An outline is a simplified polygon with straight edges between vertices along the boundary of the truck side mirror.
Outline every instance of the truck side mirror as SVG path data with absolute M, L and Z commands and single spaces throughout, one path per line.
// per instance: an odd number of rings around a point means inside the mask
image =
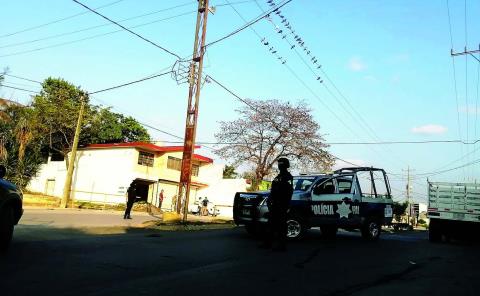
M 7 171 L 5 166 L 4 165 L 0 165 L 0 179 L 3 179 L 6 174 Z

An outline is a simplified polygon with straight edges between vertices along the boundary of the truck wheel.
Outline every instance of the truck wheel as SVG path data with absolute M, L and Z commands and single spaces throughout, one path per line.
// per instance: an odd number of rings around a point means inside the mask
M 1 251 L 5 251 L 8 247 L 12 239 L 14 227 L 14 215 L 13 208 L 9 206 L 6 207 L 0 210 L 0 249 Z
M 305 228 L 304 224 L 301 223 L 301 220 L 296 217 L 289 217 L 287 220 L 287 238 L 293 240 L 297 240 L 302 238 L 305 232 Z
M 338 230 L 339 229 L 335 226 L 322 226 L 320 227 L 322 235 L 322 236 L 326 238 L 331 239 L 335 238 Z
M 442 234 L 439 228 L 439 226 L 436 220 L 435 219 L 431 219 L 430 221 L 429 230 L 429 241 L 432 242 L 440 242 L 442 237 Z
M 371 241 L 375 241 L 379 239 L 381 231 L 381 225 L 375 220 L 366 220 L 361 229 L 361 231 L 362 237 L 366 239 Z

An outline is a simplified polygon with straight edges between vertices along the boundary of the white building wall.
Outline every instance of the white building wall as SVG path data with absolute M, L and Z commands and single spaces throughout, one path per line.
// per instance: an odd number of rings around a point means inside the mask
M 77 152 L 76 168 L 73 176 L 72 185 L 73 190 L 72 197 L 77 200 L 107 203 L 125 203 L 126 197 L 126 191 L 129 185 L 136 177 L 134 174 L 133 167 L 135 163 L 136 149 L 125 149 L 93 150 L 82 150 Z M 31 191 L 47 194 L 47 186 L 48 182 L 54 182 L 53 196 L 62 197 L 63 193 L 63 188 L 66 176 L 66 168 L 65 161 L 51 161 L 43 165 L 36 177 L 32 179 L 27 189 Z
M 224 165 L 217 164 L 213 164 L 200 170 L 199 179 L 200 182 L 208 184 L 209 186 L 200 189 L 197 194 L 197 200 L 200 196 L 202 198 L 207 197 L 209 201 L 216 205 L 220 212 L 220 216 L 227 218 L 233 218 L 233 205 L 235 192 L 246 191 L 247 188 L 246 179 L 223 179 L 223 175 Z
M 164 194 L 165 198 L 161 209 L 172 210 L 172 198 L 176 195 L 178 186 L 175 182 L 160 182 L 157 189 L 156 180 L 171 176 L 162 170 L 167 170 L 166 166 L 144 167 L 137 165 L 138 157 L 138 151 L 134 148 L 116 148 L 114 149 L 101 149 L 81 150 L 77 152 L 76 168 L 72 182 L 72 196 L 75 200 L 111 204 L 126 203 L 126 191 L 132 180 L 139 178 L 154 181 L 148 201 L 158 207 L 158 195 L 161 189 L 165 190 Z M 223 165 L 211 164 L 201 165 L 197 182 L 209 185 L 198 189 L 192 189 L 190 196 L 190 204 L 194 203 L 197 198 L 205 196 L 219 208 L 221 216 L 232 218 L 233 201 L 235 193 L 239 191 L 246 191 L 247 185 L 245 179 L 223 179 Z M 66 166 L 65 161 L 50 161 L 42 166 L 37 176 L 33 178 L 27 188 L 30 191 L 47 194 L 47 188 L 55 197 L 62 197 L 66 173 Z

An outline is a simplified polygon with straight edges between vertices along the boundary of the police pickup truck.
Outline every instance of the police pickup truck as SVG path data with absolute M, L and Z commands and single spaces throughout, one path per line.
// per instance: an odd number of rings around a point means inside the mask
M 323 236 L 332 237 L 336 235 L 338 228 L 350 230 L 360 229 L 363 237 L 369 240 L 377 240 L 380 235 L 382 225 L 391 223 L 393 215 L 391 192 L 386 172 L 382 169 L 367 167 L 358 167 L 354 168 L 344 168 L 336 171 L 332 174 L 302 175 L 294 177 L 294 191 L 288 212 L 287 227 L 287 237 L 291 239 L 300 239 L 310 227 L 320 227 Z M 267 201 L 269 194 L 268 190 L 261 192 L 239 192 L 235 195 L 233 211 L 234 222 L 238 225 L 245 225 L 246 230 L 251 234 L 257 233 L 266 226 L 268 219 L 268 212 Z

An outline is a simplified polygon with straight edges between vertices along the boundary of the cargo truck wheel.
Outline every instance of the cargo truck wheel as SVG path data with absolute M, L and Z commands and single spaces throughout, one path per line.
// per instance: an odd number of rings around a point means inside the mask
M 380 224 L 375 220 L 366 220 L 361 229 L 361 231 L 362 237 L 366 239 L 371 241 L 375 241 L 379 239 L 381 231 L 381 224 Z
M 432 242 L 440 242 L 442 238 L 442 234 L 439 228 L 438 222 L 434 219 L 432 219 L 430 220 L 429 231 L 429 241 Z
M 289 217 L 287 220 L 287 238 L 293 240 L 297 240 L 302 238 L 305 233 L 306 230 L 304 224 L 301 223 L 301 220 L 296 217 Z
M 330 239 L 331 239 L 335 238 L 338 230 L 339 229 L 335 226 L 331 226 L 332 225 L 328 226 L 322 226 L 320 227 L 321 231 L 323 237 Z
M 8 206 L 6 206 L 6 207 L 0 210 L 0 251 L 5 251 L 8 247 L 11 241 L 13 236 L 14 224 L 15 224 L 14 219 L 14 212 L 12 207 Z

